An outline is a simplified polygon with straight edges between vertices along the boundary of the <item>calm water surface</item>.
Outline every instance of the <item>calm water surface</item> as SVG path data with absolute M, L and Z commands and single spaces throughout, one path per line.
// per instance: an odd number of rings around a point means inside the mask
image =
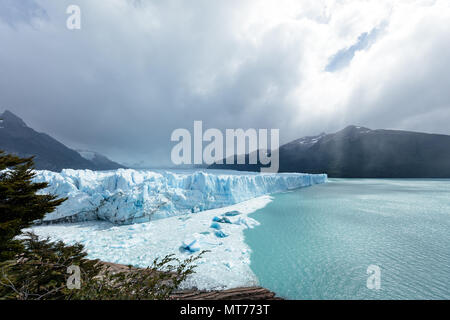
M 450 180 L 389 180 L 367 179 L 330 179 L 329 183 L 273 196 L 275 200 L 265 208 L 252 214 L 262 225 L 245 231 L 246 241 L 252 249 L 251 266 L 261 285 L 274 291 L 280 296 L 290 299 L 450 299 Z M 368 265 L 378 265 L 381 269 L 381 289 L 377 291 L 366 288 Z

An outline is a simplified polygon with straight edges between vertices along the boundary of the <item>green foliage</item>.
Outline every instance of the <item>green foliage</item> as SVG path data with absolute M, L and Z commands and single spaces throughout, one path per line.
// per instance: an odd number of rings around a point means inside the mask
M 22 245 L 20 241 L 13 238 L 20 234 L 22 229 L 29 227 L 34 220 L 41 219 L 48 213 L 54 211 L 56 207 L 67 199 L 58 199 L 53 195 L 36 194 L 37 192 L 47 187 L 47 183 L 33 183 L 32 180 L 36 174 L 33 171 L 33 158 L 20 158 L 12 155 L 8 155 L 0 150 L 0 262 L 11 259 L 22 250 Z
M 37 236 L 31 233 L 26 233 L 23 240 L 24 249 L 16 262 L 10 262 L 3 263 L 0 276 L 0 299 L 35 300 L 47 299 L 106 300 L 117 300 L 168 299 L 173 291 L 193 272 L 195 267 L 193 263 L 201 257 L 203 253 L 181 261 L 172 256 L 168 256 L 160 260 L 156 259 L 148 269 L 137 269 L 130 266 L 127 270 L 115 272 L 97 260 L 88 260 L 81 244 L 67 245 L 61 242 L 52 242 L 48 239 L 39 240 Z M 80 289 L 69 289 L 67 284 L 70 274 L 66 272 L 68 267 L 74 265 L 79 266 L 81 271 L 80 278 L 81 282 Z
M 81 276 L 81 281 L 88 281 L 99 274 L 101 267 L 97 265 L 97 261 L 93 261 L 86 259 L 86 254 L 83 250 L 83 246 L 79 244 L 73 245 L 66 245 L 62 242 L 52 242 L 48 239 L 43 240 L 39 240 L 37 236 L 31 233 L 26 233 L 22 238 L 23 248 L 22 253 L 16 257 L 17 261 L 8 261 L 3 263 L 0 276 L 0 299 L 36 300 L 45 299 L 63 299 L 71 297 L 71 293 L 66 284 L 68 277 L 67 268 L 72 265 L 78 265 L 82 271 Z
M 8 299 L 25 300 L 60 299 L 100 299 L 104 300 L 115 299 L 168 299 L 170 295 L 195 270 L 194 262 L 200 258 L 203 253 L 182 261 L 171 255 L 160 260 L 156 259 L 148 269 L 137 269 L 130 266 L 125 270 L 114 271 L 105 264 L 97 260 L 86 259 L 87 254 L 81 244 L 67 245 L 62 242 L 53 242 L 48 239 L 41 240 L 35 235 L 31 233 L 20 235 L 22 229 L 30 227 L 33 221 L 44 218 L 45 214 L 50 212 L 67 199 L 57 199 L 55 195 L 36 194 L 41 190 L 47 187 L 47 183 L 33 183 L 33 158 L 23 159 L 0 151 L 0 300 Z M 69 289 L 68 282 L 70 275 L 67 268 L 77 265 L 80 269 L 80 280 L 81 284 L 79 289 Z
M 195 266 L 194 262 L 201 258 L 204 252 L 184 260 L 180 260 L 171 255 L 167 256 L 162 259 L 155 259 L 152 265 L 145 269 L 137 269 L 130 266 L 127 271 L 116 272 L 107 269 L 97 278 L 93 278 L 79 290 L 75 290 L 72 299 L 107 300 L 165 300 L 170 298 L 170 296 L 190 274 L 194 273 Z

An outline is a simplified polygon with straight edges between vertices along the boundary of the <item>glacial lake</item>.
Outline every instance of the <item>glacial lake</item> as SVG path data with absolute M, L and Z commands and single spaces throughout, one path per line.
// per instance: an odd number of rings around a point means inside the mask
M 450 299 L 450 180 L 330 179 L 328 183 L 281 194 L 274 195 L 274 200 L 265 207 L 251 214 L 261 225 L 245 231 L 245 239 L 251 250 L 251 268 L 258 278 L 261 285 L 288 299 Z M 380 267 L 380 290 L 367 288 L 367 269 L 371 264 Z

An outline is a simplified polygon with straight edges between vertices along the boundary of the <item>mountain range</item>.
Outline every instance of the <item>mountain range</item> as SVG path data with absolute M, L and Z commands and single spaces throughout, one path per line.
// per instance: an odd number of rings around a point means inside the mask
M 80 169 L 103 170 L 112 170 L 125 167 L 117 163 L 98 153 L 89 151 L 77 151 L 69 148 L 47 134 L 38 132 L 27 126 L 23 120 L 11 112 L 7 110 L 0 117 L 0 149 L 23 157 L 35 156 L 34 160 L 36 169 L 43 170 L 60 171 L 65 168 Z
M 446 135 L 394 130 L 372 130 L 368 128 L 357 126 L 349 126 L 340 131 L 332 134 L 323 133 L 317 136 L 304 137 L 279 147 L 280 172 L 327 173 L 329 177 L 352 178 L 450 178 L 450 136 Z M 214 164 L 208 168 L 217 169 L 229 169 L 243 171 L 259 171 L 262 165 L 238 165 Z M 246 154 L 246 164 L 250 156 Z
M 280 172 L 325 173 L 330 177 L 349 178 L 450 178 L 450 136 L 446 135 L 394 130 L 373 130 L 360 126 L 349 126 L 342 130 L 331 134 L 322 133 L 316 136 L 309 136 L 298 139 L 279 147 Z M 71 149 L 45 133 L 40 133 L 27 126 L 23 120 L 8 110 L 0 115 L 0 149 L 24 157 L 35 156 L 35 165 L 36 169 L 59 171 L 65 168 L 100 170 L 112 170 L 125 167 L 96 152 L 84 150 L 77 150 Z M 262 165 L 214 164 L 209 169 L 228 169 L 242 171 L 260 171 Z M 245 163 L 249 163 L 249 155 L 247 154 Z M 235 155 L 233 163 L 237 163 Z

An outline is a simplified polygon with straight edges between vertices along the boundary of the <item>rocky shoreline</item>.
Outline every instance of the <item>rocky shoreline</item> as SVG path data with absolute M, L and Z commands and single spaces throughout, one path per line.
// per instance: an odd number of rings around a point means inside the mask
M 239 288 L 236 288 L 224 290 L 210 290 L 212 291 L 194 289 L 180 290 L 173 293 L 170 297 L 171 300 L 282 300 L 282 298 L 276 297 L 276 294 L 267 289 L 260 287 L 243 287 Z M 130 266 L 101 261 L 100 263 L 105 266 L 106 269 L 113 272 L 126 272 L 130 270 Z M 131 268 L 135 270 L 140 268 Z
M 194 289 L 190 290 L 183 290 L 172 294 L 171 299 L 176 300 L 283 300 L 280 298 L 276 297 L 275 293 L 261 287 L 241 287 L 243 288 L 238 288 L 223 290 L 203 291 Z

